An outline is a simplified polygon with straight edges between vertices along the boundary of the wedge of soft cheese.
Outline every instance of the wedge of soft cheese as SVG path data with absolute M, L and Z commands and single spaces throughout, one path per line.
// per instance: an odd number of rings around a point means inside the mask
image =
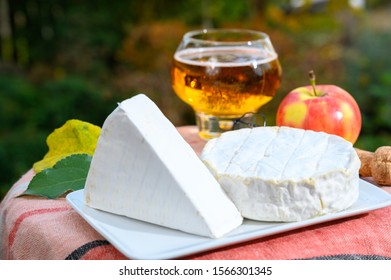
M 173 125 L 150 99 L 144 95 L 140 94 L 122 102 L 108 117 L 104 122 L 86 181 L 85 192 L 85 203 L 91 207 L 155 224 L 198 235 L 216 238 L 221 237 L 240 225 L 243 219 L 235 206 L 222 189 L 216 180 L 189 145 L 181 136 Z
M 320 132 L 284 127 L 260 127 L 251 129 L 243 129 L 224 133 L 220 137 L 209 141 L 204 148 L 200 157 L 210 170 L 245 218 L 267 221 L 298 221 L 343 210 L 349 207 L 358 199 L 359 191 L 359 173 L 360 161 L 351 143 L 340 137 Z

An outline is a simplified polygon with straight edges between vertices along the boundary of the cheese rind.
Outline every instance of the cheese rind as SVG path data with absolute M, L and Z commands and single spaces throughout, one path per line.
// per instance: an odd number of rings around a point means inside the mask
M 103 125 L 87 178 L 85 189 L 85 203 L 91 207 L 117 214 L 194 234 L 215 238 L 221 237 L 240 225 L 243 219 L 235 206 L 222 189 L 219 184 L 189 145 L 181 136 L 172 124 L 151 100 L 144 95 L 140 94 L 122 102 L 108 117 Z
M 358 199 L 359 191 L 359 173 L 360 161 L 350 142 L 340 137 L 320 132 L 284 127 L 259 127 L 251 129 L 243 129 L 224 133 L 218 138 L 213 139 L 208 142 L 201 153 L 201 158 L 211 171 L 245 218 L 267 221 L 298 221 L 343 210 L 349 207 Z

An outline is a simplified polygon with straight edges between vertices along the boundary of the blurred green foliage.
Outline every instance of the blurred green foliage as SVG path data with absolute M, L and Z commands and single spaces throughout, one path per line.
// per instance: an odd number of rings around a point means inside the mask
M 346 86 L 353 92 L 357 93 L 355 97 L 363 113 L 363 122 L 362 133 L 357 144 L 362 146 L 369 150 L 373 150 L 382 145 L 391 145 L 391 66 L 390 51 L 387 46 L 391 46 L 391 34 L 390 30 L 381 30 L 375 31 L 371 29 L 362 29 L 360 35 L 355 40 L 355 48 L 350 51 L 346 56 L 344 60 L 347 74 L 345 78 Z
M 307 72 L 312 69 L 316 71 L 318 84 L 335 84 L 347 89 L 356 99 L 363 113 L 363 128 L 357 146 L 364 149 L 373 150 L 379 145 L 391 145 L 391 57 L 388 53 L 391 40 L 390 2 L 385 0 L 367 0 L 365 8 L 356 8 L 351 5 L 361 1 L 319 1 L 314 5 L 312 1 L 264 0 L 185 0 L 168 1 L 152 0 L 96 1 L 22 0 L 18 1 L 0 0 L 0 199 L 17 179 L 47 152 L 45 140 L 50 132 L 72 118 L 90 122 L 101 126 L 105 118 L 115 107 L 117 102 L 140 92 L 148 94 L 175 125 L 194 124 L 193 111 L 175 96 L 171 88 L 169 70 L 172 56 L 183 34 L 191 29 L 209 27 L 225 27 L 248 28 L 265 31 L 270 35 L 283 67 L 283 80 L 277 96 L 261 110 L 266 114 L 269 125 L 273 125 L 278 104 L 288 91 L 308 83 Z M 302 2 L 301 6 L 294 7 L 292 3 Z

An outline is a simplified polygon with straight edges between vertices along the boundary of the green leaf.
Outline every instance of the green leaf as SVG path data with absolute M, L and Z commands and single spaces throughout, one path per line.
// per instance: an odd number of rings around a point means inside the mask
M 42 171 L 35 175 L 29 184 L 27 190 L 20 195 L 29 195 L 45 197 L 52 199 L 60 197 L 72 191 L 80 190 L 84 187 L 91 161 L 92 156 L 87 154 L 73 154 L 59 161 L 53 168 L 49 168 Z

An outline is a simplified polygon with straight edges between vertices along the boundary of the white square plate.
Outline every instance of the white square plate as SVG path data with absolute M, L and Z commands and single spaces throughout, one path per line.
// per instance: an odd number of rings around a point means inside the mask
M 272 222 L 260 222 L 245 219 L 242 225 L 225 236 L 218 239 L 214 239 L 190 234 L 110 213 L 94 209 L 85 205 L 84 201 L 83 190 L 76 191 L 67 195 L 67 200 L 70 204 L 88 223 L 111 243 L 115 247 L 128 258 L 133 259 L 171 259 L 185 256 L 251 240 L 317 224 L 352 216 L 364 213 L 391 205 L 391 195 L 384 191 L 380 188 L 360 179 L 360 193 L 358 201 L 348 209 L 340 212 L 310 219 L 298 222 L 282 223 Z

